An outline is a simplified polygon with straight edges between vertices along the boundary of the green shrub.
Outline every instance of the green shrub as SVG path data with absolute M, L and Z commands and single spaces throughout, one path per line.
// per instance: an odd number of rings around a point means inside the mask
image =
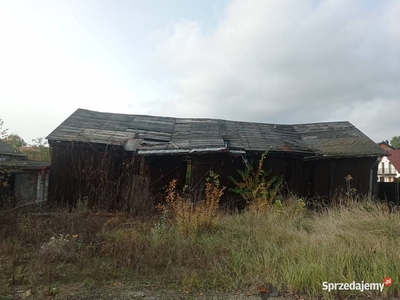
M 246 202 L 249 209 L 254 211 L 263 210 L 269 207 L 273 202 L 275 200 L 279 190 L 282 186 L 283 178 L 279 176 L 273 176 L 272 178 L 268 178 L 270 174 L 263 169 L 263 164 L 268 152 L 262 153 L 262 155 L 258 163 L 257 171 L 251 166 L 247 166 L 244 171 L 242 170 L 237 170 L 241 178 L 241 181 L 237 181 L 234 177 L 230 176 L 228 177 L 235 185 L 235 187 L 230 189 L 231 191 L 240 195 Z

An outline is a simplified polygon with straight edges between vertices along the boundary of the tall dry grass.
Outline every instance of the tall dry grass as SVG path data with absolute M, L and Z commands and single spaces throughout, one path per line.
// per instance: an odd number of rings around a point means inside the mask
M 396 213 L 391 213 L 386 205 L 366 200 L 329 208 L 321 212 L 312 212 L 305 210 L 297 199 L 292 197 L 261 211 L 248 211 L 243 213 L 219 215 L 214 221 L 212 230 L 199 230 L 194 234 L 188 234 L 179 227 L 195 219 L 178 224 L 177 219 L 163 215 L 147 220 L 134 218 L 123 214 L 111 215 L 99 215 L 83 213 L 78 210 L 71 213 L 63 211 L 43 216 L 18 211 L 0 215 L 0 295 L 14 295 L 18 290 L 30 288 L 35 295 L 47 295 L 62 292 L 66 284 L 77 284 L 87 288 L 118 282 L 144 281 L 161 286 L 188 290 L 205 289 L 245 290 L 255 293 L 260 283 L 271 282 L 281 290 L 310 297 L 341 298 L 352 296 L 376 296 L 374 292 L 323 292 L 321 282 L 350 282 L 355 281 L 382 282 L 384 277 L 391 276 L 394 282 L 392 286 L 384 289 L 383 296 L 400 296 L 400 216 Z
M 166 190 L 167 194 L 165 203 L 157 205 L 163 216 L 160 223 L 165 222 L 165 218 L 170 218 L 180 234 L 185 237 L 196 235 L 202 231 L 206 231 L 212 229 L 216 224 L 220 212 L 218 211 L 220 199 L 223 194 L 225 187 L 220 187 L 219 176 L 215 173 L 211 171 L 206 179 L 204 190 L 205 190 L 205 200 L 197 201 L 191 198 L 191 195 L 181 192 L 177 190 L 177 180 L 172 180 Z

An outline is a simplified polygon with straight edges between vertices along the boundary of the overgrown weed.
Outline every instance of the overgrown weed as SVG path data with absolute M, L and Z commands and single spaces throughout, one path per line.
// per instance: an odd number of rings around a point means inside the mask
M 263 167 L 264 161 L 267 155 L 267 151 L 261 155 L 261 157 L 258 162 L 257 169 L 255 169 L 250 165 L 243 170 L 238 170 L 241 180 L 239 181 L 230 175 L 229 178 L 235 185 L 235 187 L 230 189 L 231 191 L 240 195 L 245 200 L 248 211 L 261 211 L 269 209 L 270 206 L 276 199 L 283 182 L 283 178 L 279 176 L 274 176 L 270 178 L 270 173 L 265 171 Z
M 174 214 L 173 202 L 177 210 L 186 209 L 185 213 L 198 213 L 192 206 L 182 208 L 178 202 L 178 192 L 167 213 L 156 220 L 152 219 L 145 221 L 121 214 L 107 215 L 88 214 L 84 219 L 80 212 L 58 211 L 48 215 L 34 215 L 16 211 L 0 219 L 1 246 L 0 263 L 2 269 L 0 276 L 0 295 L 12 295 L 22 287 L 32 289 L 32 294 L 60 293 L 62 284 L 81 284 L 83 288 L 118 282 L 143 280 L 184 290 L 213 289 L 235 290 L 240 289 L 256 294 L 258 285 L 269 281 L 281 290 L 296 294 L 333 299 L 360 296 L 360 292 L 340 291 L 328 293 L 322 290 L 322 282 L 381 282 L 387 276 L 392 277 L 394 284 L 390 287 L 385 287 L 383 294 L 368 291 L 363 293 L 363 297 L 384 296 L 400 296 L 400 214 L 389 212 L 387 205 L 363 199 L 350 205 L 341 205 L 316 212 L 304 210 L 301 200 L 294 196 L 280 198 L 280 204 L 273 204 L 266 210 L 251 211 L 235 214 L 218 214 L 213 205 L 207 213 L 207 222 Z M 195 228 L 207 228 L 212 223 L 215 230 L 185 229 L 181 227 L 188 222 L 196 222 Z M 221 187 L 213 186 L 210 190 L 214 200 L 220 195 Z
M 175 179 L 171 181 L 167 189 L 166 204 L 160 204 L 159 207 L 164 217 L 168 216 L 177 227 L 178 231 L 183 237 L 187 237 L 199 234 L 201 232 L 208 231 L 213 228 L 216 224 L 220 212 L 218 212 L 220 199 L 223 194 L 225 187 L 220 187 L 219 177 L 215 172 L 211 171 L 206 179 L 205 188 L 205 199 L 201 201 L 196 202 L 191 199 L 190 195 L 178 192 L 177 189 L 177 180 Z M 166 225 L 158 224 L 158 228 Z

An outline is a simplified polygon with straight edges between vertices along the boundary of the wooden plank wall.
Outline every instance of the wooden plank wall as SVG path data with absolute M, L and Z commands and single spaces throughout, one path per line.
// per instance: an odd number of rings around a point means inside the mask
M 380 200 L 384 200 L 392 203 L 397 206 L 400 206 L 400 182 L 378 182 L 378 196 Z
M 224 200 L 234 195 L 228 190 L 235 185 L 228 179 L 229 175 L 241 180 L 237 170 L 245 168 L 242 157 L 224 153 L 208 154 L 187 156 L 171 155 L 148 156 L 134 157 L 131 152 L 127 152 L 121 147 L 94 147 L 87 144 L 57 143 L 52 145 L 52 161 L 49 186 L 49 199 L 54 203 L 73 206 L 80 200 L 87 200 L 91 206 L 104 210 L 123 210 L 133 213 L 152 208 L 154 204 L 165 199 L 164 189 L 173 178 L 178 179 L 178 187 L 180 191 L 185 183 L 188 161 L 191 165 L 191 180 L 190 185 L 193 191 L 201 195 L 207 173 L 211 170 L 220 175 L 221 186 L 226 186 Z M 330 198 L 338 188 L 345 189 L 346 185 L 345 177 L 350 174 L 353 179 L 350 185 L 360 193 L 367 195 L 369 188 L 370 169 L 376 158 L 361 158 L 329 159 L 310 161 L 304 161 L 301 157 L 287 154 L 268 154 L 264 162 L 264 169 L 274 175 L 283 176 L 288 191 L 293 192 L 300 197 L 317 197 Z M 254 153 L 248 156 L 250 162 L 256 168 L 261 154 Z
M 87 144 L 70 144 L 52 145 L 52 162 L 49 183 L 49 198 L 53 204 L 76 206 L 78 200 L 87 200 L 91 207 L 102 210 L 122 210 L 132 213 L 153 209 L 155 204 L 165 197 L 164 192 L 165 188 L 172 179 L 178 179 L 178 188 L 182 189 L 186 172 L 186 163 L 181 156 L 135 156 L 130 152 L 124 151 L 122 147 L 92 147 Z
M 343 158 L 339 159 L 335 159 L 319 160 L 314 162 L 315 166 L 314 185 L 314 196 L 326 197 L 330 197 L 341 190 L 346 190 L 346 182 L 345 177 L 349 175 L 353 178 L 351 181 L 351 187 L 356 189 L 357 193 L 367 196 L 369 190 L 370 170 L 376 159 L 377 158 Z M 373 173 L 374 193 L 376 190 L 376 172 Z
M 49 199 L 54 203 L 61 205 L 76 206 L 77 201 L 87 201 L 89 206 L 101 210 L 109 211 L 116 210 L 126 210 L 132 212 L 136 211 L 137 206 L 142 207 L 146 197 L 149 183 L 147 166 L 143 162 L 144 158 L 133 159 L 131 155 L 118 147 L 92 147 L 86 144 L 67 144 L 57 145 L 52 145 L 52 162 L 49 181 Z
M 351 181 L 351 187 L 356 189 L 357 193 L 367 196 L 369 189 L 370 170 L 376 159 L 377 158 L 351 158 L 325 159 L 310 161 L 305 161 L 300 157 L 288 155 L 280 155 L 268 154 L 264 162 L 264 167 L 266 171 L 271 172 L 271 175 L 283 176 L 285 182 L 288 189 L 301 197 L 314 197 L 331 198 L 335 193 L 346 189 L 346 182 L 345 177 L 350 174 L 353 179 Z M 253 155 L 253 165 L 256 169 L 260 155 Z M 376 185 L 375 181 L 376 175 L 376 169 L 373 176 L 374 192 L 376 192 Z

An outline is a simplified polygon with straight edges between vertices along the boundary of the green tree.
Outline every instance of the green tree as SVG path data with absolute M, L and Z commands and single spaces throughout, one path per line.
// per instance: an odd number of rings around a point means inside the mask
M 390 145 L 391 143 L 391 146 L 397 149 L 400 149 L 400 136 L 394 136 L 391 140 Z
M 11 176 L 10 170 L 2 168 L 4 169 L 0 169 L 0 209 L 2 209 L 7 206 L 6 205 L 10 196 L 9 181 L 9 180 Z M 4 122 L 1 118 L 0 121 L 0 140 L 2 140 L 7 137 L 7 133 L 8 129 L 4 128 Z
M 43 161 L 50 161 L 51 158 L 50 153 L 50 149 L 47 142 L 43 137 L 38 137 L 40 138 L 34 139 L 32 140 L 33 144 L 31 147 L 26 147 L 20 151 L 26 155 L 27 155 L 28 159 L 32 160 Z
M 1 118 L 0 120 L 0 139 L 4 139 L 7 135 L 7 133 L 8 129 L 3 129 L 4 123 L 4 122 Z
M 283 183 L 283 177 L 275 176 L 268 178 L 271 172 L 266 172 L 263 168 L 263 164 L 268 152 L 264 152 L 258 162 L 258 168 L 255 170 L 251 165 L 246 167 L 245 170 L 237 170 L 242 180 L 238 181 L 231 176 L 227 177 L 235 184 L 235 187 L 229 190 L 240 195 L 246 202 L 246 203 L 251 210 L 259 210 L 268 207 L 268 205 L 272 204 L 276 198 L 277 194 Z
M 9 135 L 2 140 L 12 146 L 14 150 L 19 151 L 20 148 L 25 146 L 27 145 L 25 141 L 17 134 L 11 134 Z

